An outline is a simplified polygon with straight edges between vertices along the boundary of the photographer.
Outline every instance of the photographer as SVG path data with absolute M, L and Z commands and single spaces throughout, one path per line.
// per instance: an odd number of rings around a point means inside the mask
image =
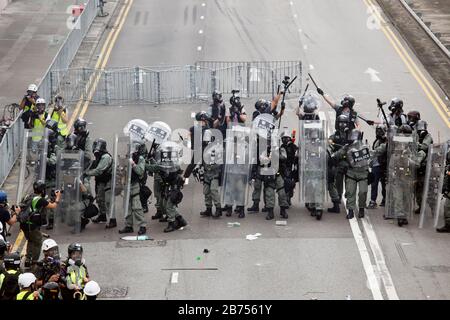
M 56 209 L 61 198 L 61 193 L 59 190 L 55 191 L 55 201 L 49 202 L 46 195 L 46 185 L 44 181 L 38 180 L 33 185 L 34 195 L 25 197 L 21 205 L 21 210 L 19 216 L 20 227 L 23 232 L 25 237 L 28 242 L 26 252 L 26 264 L 31 267 L 31 266 L 36 264 L 39 258 L 42 244 L 42 235 L 40 228 L 44 219 L 45 213 L 44 209 Z
M 407 118 L 403 112 L 403 102 L 401 99 L 397 98 L 393 98 L 388 108 L 391 112 L 388 116 L 388 120 L 390 125 L 399 127 L 403 125 L 408 123 Z
M 7 225 L 12 226 L 17 220 L 16 214 L 20 212 L 20 208 L 15 208 L 14 206 L 12 210 L 9 209 L 7 201 L 7 193 L 2 190 L 0 190 L 0 239 L 3 239 L 6 243 L 6 238 L 7 230 L 6 232 Z
M 34 112 L 35 107 L 37 99 L 39 99 L 39 96 L 37 94 L 38 87 L 34 84 L 30 84 L 28 88 L 27 93 L 23 98 L 19 106 L 21 111 L 22 110 L 23 112 L 21 118 L 24 123 L 25 130 L 26 129 L 31 129 L 30 118 L 32 112 Z
M 228 108 L 225 116 L 227 125 L 230 123 L 245 123 L 247 116 L 245 109 L 240 100 L 240 96 L 235 96 L 236 93 L 239 93 L 239 90 L 232 90 L 232 96 L 230 99 L 230 105 L 232 105 Z
M 64 100 L 62 96 L 58 95 L 57 95 L 54 100 L 54 106 L 53 110 L 50 115 L 50 119 L 56 121 L 58 125 L 57 126 L 59 130 L 60 135 L 65 139 L 68 136 L 69 132 L 67 125 L 69 121 L 66 108 L 64 106 Z
M 220 130 L 224 135 L 226 130 L 226 108 L 222 98 L 222 93 L 216 90 L 213 91 L 212 96 L 213 101 L 209 108 L 207 113 L 211 117 L 208 119 L 209 127 L 215 128 Z

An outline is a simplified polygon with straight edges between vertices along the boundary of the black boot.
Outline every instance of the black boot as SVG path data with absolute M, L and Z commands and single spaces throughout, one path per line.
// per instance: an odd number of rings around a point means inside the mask
M 420 214 L 421 209 L 420 205 L 414 212 L 416 214 Z
M 404 225 L 408 225 L 408 220 L 405 218 L 398 218 L 397 221 L 398 226 L 401 227 Z
M 364 208 L 359 208 L 359 211 L 358 218 L 364 218 L 365 214 L 365 212 Z
M 220 207 L 216 207 L 215 213 L 212 215 L 214 218 L 217 218 L 222 216 L 222 208 Z
M 380 207 L 385 207 L 385 199 L 383 198 L 380 204 Z
M 353 209 L 348 209 L 348 212 L 346 218 L 349 219 L 355 218 L 354 217 L 354 213 Z
M 54 219 L 50 219 L 49 218 L 48 223 L 46 227 L 46 230 L 53 230 L 54 224 Z
M 148 210 L 149 212 L 148 206 L 143 206 L 143 211 L 144 213 L 148 213 Z
M 323 212 L 323 210 L 321 209 L 316 209 L 315 212 L 316 220 L 321 220 Z
M 280 207 L 280 216 L 285 219 L 288 219 L 288 213 L 286 211 L 287 208 L 285 207 Z
M 309 210 L 310 210 L 310 214 L 313 218 L 314 217 L 317 215 L 316 209 L 314 207 L 310 207 Z
M 253 206 L 247 209 L 247 212 L 250 213 L 255 213 L 259 212 L 259 203 L 257 202 L 253 202 Z
M 269 209 L 265 206 L 264 206 L 261 211 L 264 212 L 268 212 Z
M 146 234 L 146 227 L 140 227 L 138 231 L 138 235 L 142 235 Z
M 179 214 L 176 218 L 176 228 L 179 229 L 188 225 L 187 221 L 180 215 Z
M 168 220 L 167 219 L 167 215 L 165 214 L 161 215 L 163 216 L 157 221 L 162 222 L 167 222 Z
M 106 214 L 101 214 L 96 217 L 97 218 L 92 219 L 93 224 L 94 223 L 98 223 L 107 222 L 107 219 Z
M 82 217 L 81 220 L 80 231 L 83 231 L 85 228 L 88 223 L 89 225 L 90 220 L 86 218 Z
M 438 228 L 435 230 L 439 233 L 450 233 L 450 223 L 446 223 L 443 227 L 439 228 Z
M 273 208 L 267 208 L 267 211 L 268 213 L 266 217 L 266 220 L 270 220 L 274 219 L 274 215 Z
M 340 202 L 333 202 L 333 206 L 332 208 L 328 208 L 328 210 L 326 210 L 330 213 L 340 213 Z
M 203 216 L 208 217 L 212 215 L 212 209 L 211 207 L 207 207 L 205 211 L 200 212 L 200 215 Z
M 108 223 L 106 224 L 105 228 L 108 229 L 117 227 L 117 223 L 115 218 L 111 218 L 113 219 L 110 219 Z
M 119 230 L 120 235 L 121 234 L 128 233 L 132 233 L 134 232 L 133 228 L 129 226 L 125 226 L 123 229 Z
M 177 226 L 177 222 L 175 221 L 173 222 L 169 222 L 167 227 L 164 230 L 165 233 L 172 232 L 172 231 L 176 231 L 177 229 L 176 224 Z
M 156 214 L 151 217 L 152 219 L 153 220 L 160 219 L 164 216 L 163 215 L 162 211 L 158 209 L 156 213 Z
M 227 217 L 231 217 L 232 215 L 232 206 L 224 206 L 226 207 L 222 208 L 222 211 L 226 211 L 226 215 Z
M 244 207 L 242 206 L 238 206 L 237 209 L 239 216 L 238 214 L 238 218 L 245 218 L 245 214 Z

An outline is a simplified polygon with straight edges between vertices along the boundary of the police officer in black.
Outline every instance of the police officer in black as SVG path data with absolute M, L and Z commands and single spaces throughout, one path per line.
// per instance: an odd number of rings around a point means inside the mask
M 226 107 L 223 101 L 222 94 L 219 90 L 213 90 L 212 97 L 213 101 L 210 105 L 208 111 L 209 118 L 208 123 L 209 127 L 212 128 L 219 129 L 222 133 L 225 137 L 227 123 L 226 122 L 226 114 L 227 112 Z

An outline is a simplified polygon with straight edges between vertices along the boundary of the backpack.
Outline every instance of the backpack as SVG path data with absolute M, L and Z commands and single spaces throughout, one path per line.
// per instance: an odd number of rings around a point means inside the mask
M 20 273 L 18 270 L 15 274 L 11 274 L 5 271 L 3 271 L 4 278 L 0 290 L 0 300 L 15 300 L 16 296 L 20 291 L 19 285 L 18 282 L 18 278 Z
M 27 229 L 27 227 L 33 227 L 31 226 L 37 227 L 41 225 L 41 216 L 40 211 L 34 211 L 33 206 L 32 208 L 33 195 L 26 195 L 22 201 L 20 205 L 21 209 L 21 211 L 18 216 L 18 220 L 20 224 L 21 229 Z

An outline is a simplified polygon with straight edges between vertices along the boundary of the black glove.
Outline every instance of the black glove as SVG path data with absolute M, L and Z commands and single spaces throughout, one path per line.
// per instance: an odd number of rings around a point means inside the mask
M 367 124 L 371 126 L 374 125 L 374 121 L 370 120 L 365 121 L 367 122 Z
M 324 91 L 320 88 L 317 88 L 318 95 L 319 94 L 323 96 L 324 95 Z

